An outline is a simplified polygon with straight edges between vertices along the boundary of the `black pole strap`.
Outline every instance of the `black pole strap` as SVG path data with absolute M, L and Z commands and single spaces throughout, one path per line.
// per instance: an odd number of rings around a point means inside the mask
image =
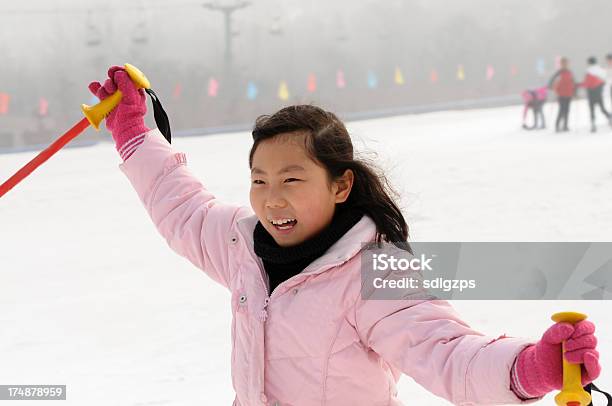
M 158 128 L 168 142 L 171 143 L 171 132 L 169 120 L 167 114 L 163 108 L 159 99 L 155 93 L 152 89 L 144 89 L 151 98 L 153 106 L 154 112 L 154 117 Z
M 592 391 L 595 391 L 603 394 L 607 399 L 607 406 L 612 406 L 612 395 L 599 389 L 595 384 L 591 383 L 587 385 L 584 388 L 590 395 Z M 588 406 L 593 406 L 593 405 L 592 401 Z

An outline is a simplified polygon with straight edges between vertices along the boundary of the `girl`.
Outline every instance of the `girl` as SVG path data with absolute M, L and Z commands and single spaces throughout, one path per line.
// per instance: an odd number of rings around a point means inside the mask
M 254 141 L 249 157 L 252 182 L 250 193 L 251 209 L 222 204 L 188 170 L 184 153 L 175 152 L 158 130 L 144 127 L 145 97 L 142 90 L 137 91 L 121 67 L 111 67 L 104 85 L 94 81 L 88 88 L 102 100 L 118 89 L 123 92 L 123 100 L 105 121 L 125 162 L 119 165 L 132 184 L 153 221 L 169 246 L 231 292 L 232 326 L 232 381 L 236 394 L 233 405 L 400 405 L 395 386 L 402 372 L 409 375 L 431 392 L 456 404 L 526 403 L 562 386 L 561 342 L 567 339 L 568 361 L 584 364 L 583 384 L 593 381 L 600 373 L 593 324 L 586 320 L 574 326 L 562 322 L 549 328 L 538 342 L 503 336 L 493 340 L 470 328 L 445 300 L 368 300 L 361 297 L 360 251 L 363 243 L 389 240 L 408 250 L 408 227 L 385 182 L 366 164 L 354 158 L 351 140 L 343 123 L 333 114 L 310 105 L 290 106 L 270 116 L 259 116 L 252 133 Z
M 523 128 L 528 130 L 541 129 L 546 129 L 545 121 L 545 117 L 543 113 L 543 107 L 547 98 L 547 87 L 541 87 L 533 90 L 526 90 L 521 93 L 524 102 L 523 119 Z M 527 126 L 526 121 L 527 114 L 530 109 L 533 111 L 534 122 L 532 127 Z

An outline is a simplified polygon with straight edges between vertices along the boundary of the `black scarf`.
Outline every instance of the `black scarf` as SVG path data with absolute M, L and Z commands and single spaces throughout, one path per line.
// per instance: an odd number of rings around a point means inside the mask
M 280 247 L 273 238 L 258 220 L 254 232 L 254 250 L 257 255 L 262 258 L 266 272 L 269 276 L 270 284 L 270 294 L 280 283 L 301 272 L 312 262 L 325 252 L 362 218 L 363 212 L 357 209 L 344 207 L 341 203 L 336 206 L 334 215 L 330 224 L 318 234 L 297 245 L 289 247 Z

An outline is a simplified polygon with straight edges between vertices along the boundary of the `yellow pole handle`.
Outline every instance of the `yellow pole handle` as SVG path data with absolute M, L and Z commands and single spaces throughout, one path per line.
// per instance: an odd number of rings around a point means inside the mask
M 555 396 L 555 402 L 560 406 L 588 406 L 591 402 L 591 395 L 583 389 L 581 378 L 581 365 L 569 363 L 565 358 L 565 342 L 562 343 L 563 381 L 563 386 L 561 392 Z M 575 312 L 562 312 L 554 314 L 551 318 L 554 322 L 567 322 L 573 325 L 587 318 L 587 315 Z
M 94 106 L 89 106 L 83 103 L 81 107 L 83 113 L 93 127 L 98 131 L 101 121 L 120 103 L 122 96 L 122 92 L 118 89 L 117 91 Z M 150 82 L 140 70 L 134 66 L 128 63 L 123 66 L 135 85 L 137 89 L 143 88 L 148 90 L 150 87 Z

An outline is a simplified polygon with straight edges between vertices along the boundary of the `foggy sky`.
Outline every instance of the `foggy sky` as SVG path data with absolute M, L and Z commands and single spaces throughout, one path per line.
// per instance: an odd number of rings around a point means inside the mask
M 524 88 L 543 85 L 555 70 L 554 61 L 557 56 L 568 56 L 578 79 L 583 75 L 586 57 L 596 54 L 600 59 L 612 49 L 612 2 L 608 0 L 539 0 L 480 0 L 458 1 L 436 0 L 346 1 L 253 0 L 249 6 L 233 14 L 233 59 L 230 72 L 224 65 L 224 21 L 221 13 L 204 8 L 205 1 L 181 0 L 170 1 L 154 0 L 126 1 L 112 0 L 28 0 L 0 2 L 0 92 L 11 93 L 11 119 L 34 115 L 39 96 L 50 99 L 49 120 L 64 120 L 60 116 L 78 117 L 78 103 L 88 101 L 87 84 L 93 80 L 104 80 L 108 66 L 130 62 L 142 69 L 153 81 L 156 91 L 167 100 L 178 82 L 185 88 L 184 105 L 169 106 L 177 127 L 226 124 L 236 121 L 250 121 L 253 115 L 277 107 L 276 89 L 280 80 L 286 80 L 294 93 L 290 102 L 303 101 L 306 77 L 311 73 L 317 75 L 320 90 L 312 99 L 345 111 L 375 109 L 401 105 L 517 94 Z M 213 76 L 222 78 L 223 95 L 214 102 L 205 99 L 207 81 Z M 245 81 L 254 81 L 260 85 L 261 96 L 256 106 L 244 104 Z M 393 84 L 393 71 L 397 66 L 403 70 L 409 89 L 401 95 Z M 379 93 L 368 93 L 364 78 L 370 70 L 380 76 Z M 334 90 L 336 69 L 342 69 L 350 86 L 342 95 Z M 486 65 L 493 65 L 499 73 L 490 84 L 483 79 Z M 460 87 L 455 76 L 458 64 L 465 67 L 467 79 Z M 534 68 L 537 59 L 546 61 L 545 71 L 537 75 Z M 428 83 L 432 70 L 441 78 L 437 88 Z M 0 128 L 20 125 L 0 117 Z M 508 73 L 513 65 L 521 74 L 512 79 Z M 51 123 L 48 131 L 52 133 L 59 124 Z M 223 5 L 237 0 L 216 0 Z

